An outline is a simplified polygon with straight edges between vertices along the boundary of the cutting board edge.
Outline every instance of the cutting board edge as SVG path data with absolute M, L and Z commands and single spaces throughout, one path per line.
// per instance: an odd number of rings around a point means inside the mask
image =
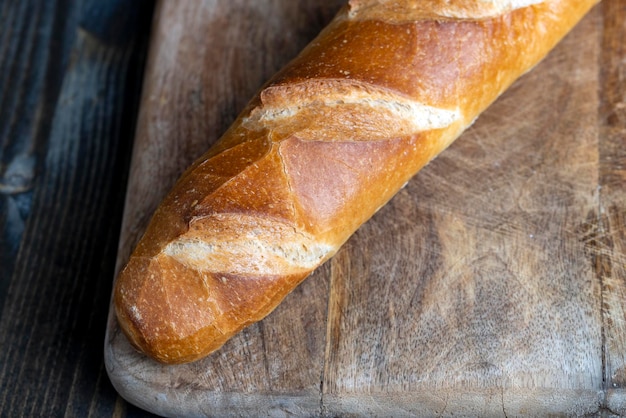
M 590 388 L 584 389 L 501 387 L 490 388 L 464 387 L 424 387 L 403 392 L 355 393 L 322 393 L 312 388 L 286 393 L 268 393 L 207 391 L 201 388 L 182 391 L 173 386 L 158 387 L 153 380 L 141 378 L 145 368 L 145 361 L 137 361 L 121 364 L 119 360 L 129 356 L 120 355 L 119 344 L 112 344 L 108 333 L 118 330 L 113 317 L 107 332 L 104 355 L 107 374 L 114 387 L 125 400 L 138 407 L 159 415 L 177 417 L 218 416 L 222 417 L 233 416 L 338 416 L 342 415 L 375 416 L 433 415 L 446 416 L 447 412 L 456 416 L 487 416 L 518 414 L 529 416 L 539 416 L 547 413 L 561 415 L 594 415 L 604 408 L 618 414 L 626 413 L 626 389 L 618 388 L 606 391 Z

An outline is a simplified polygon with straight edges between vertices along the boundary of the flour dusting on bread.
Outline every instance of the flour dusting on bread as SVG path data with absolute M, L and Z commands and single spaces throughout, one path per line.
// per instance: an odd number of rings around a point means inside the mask
M 188 232 L 170 243 L 164 248 L 163 252 L 186 266 L 198 271 L 209 271 L 215 273 L 258 275 L 298 274 L 311 270 L 324 261 L 335 247 L 324 243 L 318 242 L 308 234 L 301 232 L 282 222 L 266 218 L 240 214 L 220 214 L 196 220 Z
M 275 132 L 294 135 L 301 139 L 324 141 L 372 141 L 396 138 L 434 129 L 445 128 L 462 119 L 459 109 L 443 109 L 427 105 L 390 91 L 350 80 L 314 80 L 285 87 L 281 86 L 270 87 L 261 93 L 262 105 L 254 109 L 243 123 L 249 129 L 268 129 Z
M 449 19 L 474 20 L 492 18 L 508 13 L 514 10 L 546 2 L 548 0 L 457 0 L 453 1 L 445 0 L 412 0 L 400 2 L 387 0 L 351 0 L 348 15 L 349 19 L 379 19 L 401 23 L 419 20 L 432 19 Z

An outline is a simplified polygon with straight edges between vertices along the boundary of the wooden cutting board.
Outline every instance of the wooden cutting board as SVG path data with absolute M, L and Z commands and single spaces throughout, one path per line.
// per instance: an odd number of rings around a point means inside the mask
M 542 63 L 513 86 L 460 139 L 421 172 L 329 261 L 292 293 L 269 317 L 243 331 L 210 357 L 189 365 L 163 366 L 145 358 L 131 348 L 111 315 L 105 343 L 105 359 L 111 380 L 122 396 L 136 405 L 161 415 L 262 416 L 349 416 L 520 415 L 626 413 L 626 312 L 626 51 L 626 4 L 620 0 L 608 0 L 594 9 Z M 183 169 L 219 137 L 263 82 L 291 58 L 328 22 L 344 1 L 236 0 L 225 2 L 207 0 L 158 4 L 132 163 L 118 265 L 124 262 L 157 204 Z

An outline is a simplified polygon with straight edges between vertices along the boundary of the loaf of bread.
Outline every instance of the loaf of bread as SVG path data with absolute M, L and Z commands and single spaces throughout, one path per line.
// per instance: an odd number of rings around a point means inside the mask
M 593 5 L 597 0 L 351 0 L 323 32 L 255 96 L 219 142 L 187 170 L 158 208 L 139 243 L 116 281 L 113 302 L 120 326 L 135 347 L 164 364 L 194 361 L 217 349 L 242 328 L 267 316 L 302 280 L 334 254 L 356 229 L 386 203 L 413 175 L 459 136 L 511 83 L 541 60 Z

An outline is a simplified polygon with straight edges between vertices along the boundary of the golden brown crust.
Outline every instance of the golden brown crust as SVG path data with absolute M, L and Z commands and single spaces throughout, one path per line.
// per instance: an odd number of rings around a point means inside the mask
M 157 211 L 146 232 L 117 281 L 113 298 L 120 325 L 135 346 L 161 362 L 174 363 L 196 360 L 219 348 L 226 340 L 247 325 L 263 318 L 315 268 L 332 256 L 347 239 L 403 186 L 416 172 L 452 142 L 512 82 L 538 62 L 596 1 L 573 1 L 483 0 L 479 2 L 415 1 L 354 0 L 292 63 L 275 76 L 250 104 L 219 143 L 185 173 Z

